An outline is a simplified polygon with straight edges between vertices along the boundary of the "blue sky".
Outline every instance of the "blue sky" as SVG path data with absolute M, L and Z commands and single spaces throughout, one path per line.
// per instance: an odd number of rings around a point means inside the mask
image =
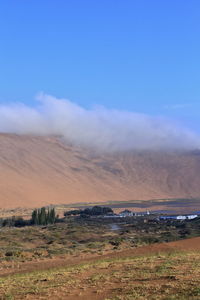
M 199 120 L 200 112 L 200 1 L 168 0 L 98 0 L 7 0 L 0 3 L 0 102 L 20 101 L 34 105 L 34 95 L 40 91 L 60 97 L 69 99 L 87 108 L 97 104 L 112 108 L 145 113 L 152 115 L 162 115 L 180 120 L 187 126 L 194 128 L 200 132 Z

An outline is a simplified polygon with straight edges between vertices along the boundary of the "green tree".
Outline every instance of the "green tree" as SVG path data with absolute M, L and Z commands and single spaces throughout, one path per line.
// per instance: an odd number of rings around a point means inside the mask
M 36 208 L 34 211 L 33 209 L 32 216 L 31 223 L 35 225 L 38 225 L 38 220 L 39 222 L 38 217 L 38 211 Z
M 45 207 L 40 208 L 42 209 L 35 209 L 32 213 L 31 223 L 35 225 L 43 225 L 54 224 L 56 220 L 56 215 L 55 210 L 54 208 L 48 209 L 50 208 L 46 209 Z
M 47 225 L 47 220 L 46 211 L 45 207 L 42 207 L 40 211 L 40 224 L 38 225 Z
M 54 224 L 55 222 L 56 217 L 55 210 L 53 207 L 50 211 L 49 218 L 49 222 L 50 224 Z

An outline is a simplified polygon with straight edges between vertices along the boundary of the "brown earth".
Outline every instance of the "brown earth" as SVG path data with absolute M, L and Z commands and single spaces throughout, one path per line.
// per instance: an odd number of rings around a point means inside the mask
M 190 197 L 199 197 L 200 193 L 200 152 L 196 151 L 190 152 L 169 153 L 159 152 L 140 152 L 108 154 L 99 154 L 68 145 L 58 137 L 52 137 L 22 136 L 10 134 L 0 134 L 0 208 L 33 207 L 41 207 L 42 205 L 57 204 L 82 203 L 92 202 L 141 200 L 173 198 Z
M 111 250 L 107 253 L 102 255 L 98 254 L 83 254 L 76 256 L 65 256 L 57 257 L 50 259 L 39 259 L 34 261 L 16 262 L 0 262 L 0 277 L 7 276 L 13 274 L 22 274 L 31 272 L 36 271 L 40 271 L 52 269 L 56 269 L 64 267 L 72 267 L 88 263 L 94 263 L 98 260 L 104 260 L 123 259 L 131 257 L 136 257 L 148 255 L 156 255 L 164 253 L 172 253 L 175 251 L 200 251 L 200 237 L 193 238 L 187 239 L 173 242 L 163 243 L 137 247 L 137 248 L 120 251 L 115 251 Z
M 137 299 L 191 299 L 198 300 L 200 295 L 199 286 L 200 281 L 199 264 L 200 237 L 180 241 L 140 247 L 134 249 L 111 253 L 99 256 L 91 256 L 67 258 L 58 258 L 34 262 L 30 262 L 20 263 L 17 267 L 14 263 L 7 268 L 0 266 L 0 295 L 1 299 L 63 299 L 74 300 L 78 299 L 85 300 L 89 299 L 102 300 L 110 299 L 115 300 L 120 299 L 124 300 Z

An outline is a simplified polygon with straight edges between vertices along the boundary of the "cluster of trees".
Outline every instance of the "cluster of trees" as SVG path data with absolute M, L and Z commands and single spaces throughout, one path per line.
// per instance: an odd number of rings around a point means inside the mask
M 31 219 L 25 220 L 21 217 L 16 217 L 14 216 L 10 218 L 0 219 L 0 226 L 5 227 L 5 226 L 12 227 L 19 227 L 35 225 L 44 225 L 53 224 L 56 222 L 62 222 L 65 220 L 63 219 L 59 219 L 59 216 L 56 216 L 55 208 L 49 208 L 41 207 L 43 208 L 33 210 L 32 214 Z M 64 213 L 64 216 L 79 216 L 83 217 L 94 216 L 101 216 L 110 214 L 114 214 L 112 209 L 108 207 L 95 206 L 91 208 L 86 208 L 82 210 L 80 209 L 68 211 Z
M 0 226 L 5 227 L 5 226 L 12 227 L 19 227 L 31 225 L 30 220 L 25 220 L 21 217 L 17 217 L 13 216 L 13 217 L 2 219 L 0 219 Z
M 109 207 L 93 206 L 95 207 L 90 208 L 86 208 L 82 210 L 81 209 L 77 210 L 66 211 L 64 214 L 64 216 L 73 216 L 77 215 L 84 216 L 98 216 L 110 214 L 113 214 L 113 210 Z
M 41 209 L 36 209 L 32 212 L 32 216 L 31 223 L 34 225 L 43 225 L 54 224 L 56 220 L 56 216 L 55 209 L 53 208 L 49 209 L 49 208 L 42 207 Z
M 8 227 L 19 227 L 35 225 L 43 225 L 54 224 L 54 223 L 59 221 L 58 216 L 56 216 L 55 209 L 53 208 L 47 208 L 43 207 L 40 209 L 36 209 L 32 212 L 32 216 L 31 219 L 25 220 L 21 217 L 17 217 L 15 216 L 8 218 L 3 219 L 2 217 L 0 220 L 0 226 L 3 227 L 7 226 Z

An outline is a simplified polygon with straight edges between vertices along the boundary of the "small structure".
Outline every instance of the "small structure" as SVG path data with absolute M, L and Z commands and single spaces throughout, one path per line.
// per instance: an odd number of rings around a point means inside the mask
M 187 217 L 183 215 L 178 215 L 180 216 L 175 216 L 175 219 L 180 220 L 186 220 L 187 218 Z
M 187 218 L 187 219 L 191 219 L 189 220 L 197 218 L 199 216 L 196 214 L 192 215 L 188 215 Z
M 149 216 L 151 214 L 149 210 L 146 210 L 146 212 L 140 212 L 133 214 L 136 216 L 140 217 Z
M 131 211 L 126 209 L 126 210 L 123 211 L 119 213 L 119 217 L 130 217 L 134 216 L 134 213 Z
M 198 217 L 198 215 L 194 214 L 196 215 L 178 215 L 166 216 L 162 216 L 158 219 L 163 220 L 174 220 L 172 219 L 177 220 L 190 220 L 194 219 Z

